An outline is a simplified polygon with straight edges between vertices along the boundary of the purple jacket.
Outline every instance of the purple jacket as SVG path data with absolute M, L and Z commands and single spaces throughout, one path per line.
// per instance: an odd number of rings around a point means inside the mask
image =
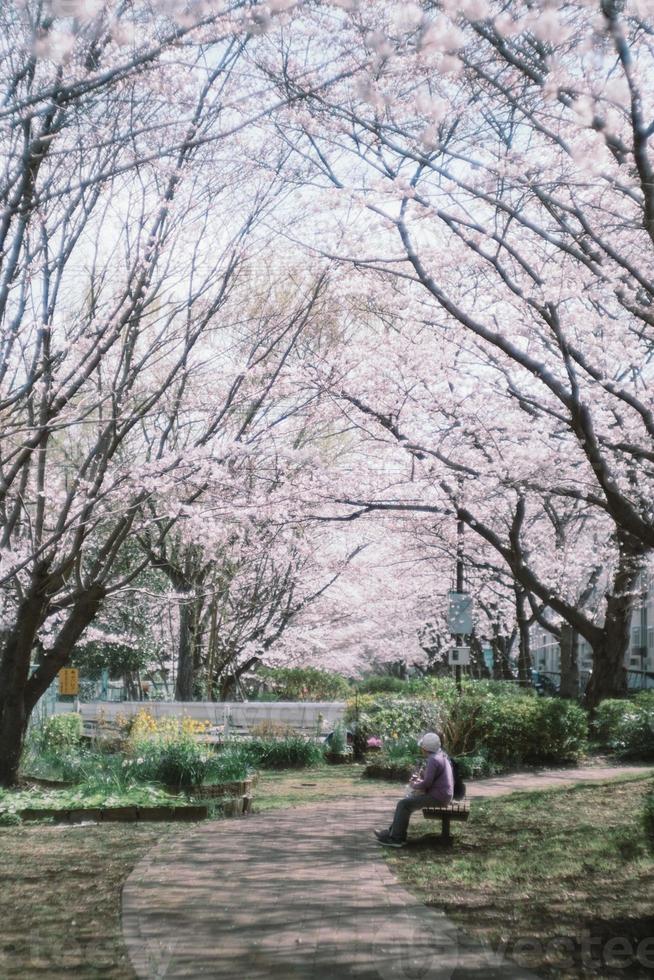
M 440 749 L 437 753 L 432 753 L 428 756 L 426 764 L 422 774 L 422 779 L 414 787 L 414 791 L 431 795 L 437 802 L 451 802 L 453 798 L 453 779 L 452 768 L 448 758 Z

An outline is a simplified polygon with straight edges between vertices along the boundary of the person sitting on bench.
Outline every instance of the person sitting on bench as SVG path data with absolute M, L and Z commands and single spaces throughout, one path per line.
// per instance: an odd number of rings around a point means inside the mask
M 415 811 L 436 804 L 450 804 L 453 798 L 453 776 L 451 763 L 441 748 L 441 739 L 437 733 L 429 732 L 420 739 L 419 746 L 427 761 L 420 775 L 411 779 L 411 793 L 397 803 L 393 822 L 388 830 L 374 831 L 377 841 L 384 846 L 401 847 L 406 843 L 407 831 L 411 815 Z

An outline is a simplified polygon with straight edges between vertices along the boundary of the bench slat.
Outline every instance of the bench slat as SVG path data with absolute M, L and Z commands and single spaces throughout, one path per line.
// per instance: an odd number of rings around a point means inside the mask
M 442 819 L 445 817 L 455 821 L 467 821 L 469 818 L 469 811 L 439 811 L 423 810 L 423 817 L 426 819 Z

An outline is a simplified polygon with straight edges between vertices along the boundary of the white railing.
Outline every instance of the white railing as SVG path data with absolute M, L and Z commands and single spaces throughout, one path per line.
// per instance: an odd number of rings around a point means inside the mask
M 156 701 L 132 702 L 98 702 L 76 704 L 57 702 L 56 713 L 64 713 L 79 710 L 85 722 L 96 722 L 101 719 L 111 722 L 118 718 L 130 717 L 141 710 L 147 710 L 154 718 L 176 717 L 181 718 L 186 717 L 208 722 L 213 726 L 224 726 L 226 730 L 247 732 L 257 725 L 267 722 L 285 724 L 299 731 L 316 733 L 332 730 L 335 724 L 343 719 L 346 702 L 160 702 Z

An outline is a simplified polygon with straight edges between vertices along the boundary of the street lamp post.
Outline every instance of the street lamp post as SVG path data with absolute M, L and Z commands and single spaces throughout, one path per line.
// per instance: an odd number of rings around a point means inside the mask
M 461 595 L 464 590 L 464 522 L 459 513 L 457 513 L 457 547 L 456 570 L 456 591 Z M 461 679 L 462 669 L 459 654 L 455 667 L 455 674 L 457 690 L 461 694 L 462 686 Z M 460 648 L 464 645 L 464 636 L 461 632 L 456 635 L 456 646 Z
M 448 623 L 450 632 L 455 638 L 455 645 L 449 656 L 450 664 L 455 666 L 456 687 L 460 694 L 462 688 L 462 666 L 469 663 L 470 650 L 465 644 L 465 637 L 472 633 L 472 598 L 464 592 L 464 522 L 457 507 L 457 547 L 455 589 L 450 592 Z

